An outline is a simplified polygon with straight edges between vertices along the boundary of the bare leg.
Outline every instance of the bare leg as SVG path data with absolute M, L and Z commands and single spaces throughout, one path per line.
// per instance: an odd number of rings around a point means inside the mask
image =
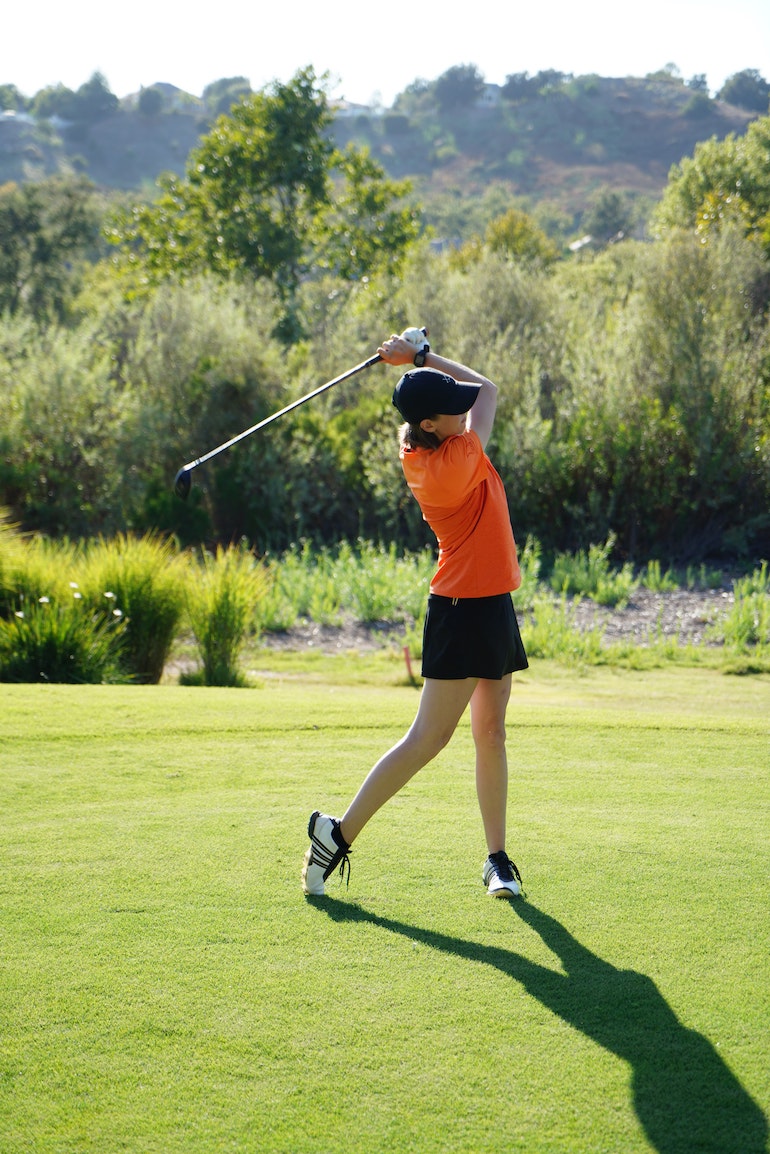
M 378 761 L 369 773 L 341 820 L 341 833 L 350 845 L 372 816 L 422 768 L 435 757 L 449 741 L 476 688 L 477 679 L 462 680 L 425 680 L 416 717 L 406 735 Z
M 506 749 L 505 716 L 513 679 L 508 675 L 500 680 L 479 680 L 471 699 L 471 723 L 476 752 L 476 788 L 489 854 L 505 850 L 508 771 Z

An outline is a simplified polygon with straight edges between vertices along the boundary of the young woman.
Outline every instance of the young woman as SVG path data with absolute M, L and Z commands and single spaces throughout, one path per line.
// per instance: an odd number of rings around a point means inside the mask
M 392 401 L 406 422 L 402 427 L 400 456 L 405 478 L 439 544 L 438 569 L 431 582 L 424 632 L 422 667 L 424 682 L 416 717 L 405 736 L 374 765 L 340 820 L 315 810 L 307 826 L 310 840 L 301 875 L 305 895 L 323 896 L 325 881 L 337 866 L 344 872 L 351 846 L 369 819 L 448 743 L 469 703 L 475 752 L 476 789 L 488 852 L 481 876 L 491 897 L 513 897 L 521 893 L 521 877 L 506 851 L 507 762 L 505 742 L 505 716 L 511 689 L 511 673 L 528 667 L 510 595 L 522 582 L 503 484 L 484 451 L 493 427 L 497 398 L 496 385 L 468 367 L 428 351 L 417 354 L 423 367 L 404 373 L 395 390 Z M 384 362 L 396 366 L 415 364 L 415 347 L 402 337 L 392 336 L 377 350 Z

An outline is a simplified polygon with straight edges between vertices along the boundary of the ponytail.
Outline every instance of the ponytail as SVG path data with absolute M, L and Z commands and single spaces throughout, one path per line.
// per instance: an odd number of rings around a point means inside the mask
M 433 450 L 439 447 L 440 441 L 436 434 L 426 431 L 418 424 L 404 423 L 399 430 L 399 441 L 402 450 L 414 450 L 419 448 Z

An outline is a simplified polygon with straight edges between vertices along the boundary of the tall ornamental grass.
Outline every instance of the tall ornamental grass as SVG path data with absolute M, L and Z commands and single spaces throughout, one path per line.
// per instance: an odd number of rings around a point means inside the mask
M 88 604 L 96 610 L 112 600 L 120 607 L 126 620 L 121 652 L 124 668 L 133 681 L 142 684 L 157 684 L 160 680 L 174 640 L 179 630 L 185 608 L 184 564 L 175 544 L 151 533 L 139 538 L 122 533 L 110 541 L 100 540 L 85 547 L 82 565 L 81 590 Z
M 10 619 L 0 619 L 0 680 L 6 682 L 41 682 L 98 684 L 125 681 L 120 662 L 121 643 L 126 625 L 119 610 L 92 613 L 81 601 L 71 599 L 63 603 L 51 602 L 49 598 L 43 597 L 14 612 Z
M 19 533 L 6 513 L 0 513 L 0 682 L 35 682 L 98 683 L 124 680 L 120 661 L 125 622 L 122 612 L 114 600 L 97 606 L 87 605 L 73 576 L 76 570 L 77 548 L 68 542 L 55 542 L 43 537 L 29 538 Z
M 264 569 L 250 551 L 244 548 L 219 549 L 213 554 L 204 551 L 200 562 L 191 564 L 186 583 L 188 615 L 202 662 L 201 675 L 185 676 L 187 684 L 197 680 L 208 686 L 239 686 L 247 684 L 240 666 L 240 657 L 250 629 L 254 625 L 258 603 L 266 588 L 267 578 Z

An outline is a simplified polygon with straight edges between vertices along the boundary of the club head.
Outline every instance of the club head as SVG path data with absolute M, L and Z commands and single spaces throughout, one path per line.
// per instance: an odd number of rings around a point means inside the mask
M 186 500 L 189 494 L 191 487 L 191 471 L 184 467 L 177 473 L 174 484 L 174 490 L 177 496 L 182 500 Z

